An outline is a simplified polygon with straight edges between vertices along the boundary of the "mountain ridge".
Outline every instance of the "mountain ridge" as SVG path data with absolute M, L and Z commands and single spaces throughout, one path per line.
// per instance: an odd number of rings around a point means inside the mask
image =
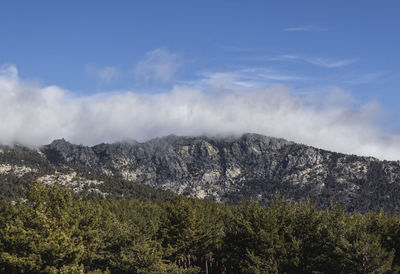
M 277 191 L 291 201 L 301 200 L 308 197 L 322 207 L 329 207 L 331 199 L 344 206 L 350 211 L 357 210 L 361 212 L 383 209 L 389 212 L 399 212 L 400 195 L 400 161 L 383 161 L 370 157 L 342 154 L 288 141 L 284 139 L 248 133 L 236 138 L 183 137 L 173 135 L 157 138 L 144 142 L 129 141 L 91 146 L 75 145 L 63 139 L 55 140 L 50 144 L 36 149 L 24 148 L 7 148 L 11 151 L 25 150 L 29 151 L 53 172 L 66 173 L 78 172 L 80 178 L 92 179 L 99 177 L 108 177 L 129 182 L 134 182 L 152 187 L 171 191 L 178 194 L 214 200 L 219 202 L 238 201 L 242 198 L 253 198 L 264 204 L 269 204 Z M 3 160 L 0 152 L 0 164 L 6 169 L 5 165 L 19 161 L 15 159 Z M 42 178 L 46 174 L 41 174 L 35 178 Z M 34 172 L 27 172 L 34 177 Z

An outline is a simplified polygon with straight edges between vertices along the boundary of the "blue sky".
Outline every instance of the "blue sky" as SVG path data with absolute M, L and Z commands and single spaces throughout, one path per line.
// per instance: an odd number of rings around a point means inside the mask
M 339 85 L 348 89 L 361 98 L 377 98 L 397 112 L 394 102 L 398 98 L 400 53 L 399 16 L 400 5 L 398 1 L 184 1 L 151 1 L 2 1 L 0 12 L 0 62 L 16 64 L 22 77 L 37 78 L 47 84 L 59 85 L 77 92 L 92 93 L 100 89 L 133 88 L 137 81 L 128 74 L 147 52 L 160 48 L 181 55 L 183 64 L 174 76 L 176 81 L 196 78 L 203 71 L 228 71 L 240 68 L 253 67 L 275 69 L 277 73 L 288 74 L 312 79 L 289 85 L 305 87 L 325 85 Z M 116 67 L 127 75 L 111 85 L 99 87 L 95 79 L 88 77 L 87 66 L 104 67 Z M 275 58 L 281 56 L 298 56 L 298 59 Z
M 132 93 L 147 96 L 169 92 L 175 88 L 185 86 L 191 89 L 201 86 L 205 93 L 209 92 L 205 86 L 225 91 L 258 89 L 282 86 L 290 90 L 290 98 L 300 98 L 305 105 L 312 99 L 314 109 L 324 105 L 332 90 L 339 90 L 342 95 L 335 103 L 351 104 L 346 111 L 355 112 L 372 105 L 377 108 L 378 122 L 370 120 L 386 134 L 397 134 L 400 127 L 399 89 L 400 83 L 400 37 L 400 2 L 395 1 L 181 1 L 2 1 L 0 5 L 0 64 L 7 68 L 13 65 L 18 71 L 18 79 L 35 83 L 44 89 L 53 85 L 68 92 L 68 96 L 88 98 L 116 94 Z M 296 140 L 296 136 L 278 136 Z M 113 139 L 128 137 L 121 135 L 108 139 Z

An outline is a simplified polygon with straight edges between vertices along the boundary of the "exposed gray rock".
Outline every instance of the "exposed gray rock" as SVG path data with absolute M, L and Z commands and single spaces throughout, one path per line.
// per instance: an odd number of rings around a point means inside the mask
M 400 163 L 396 161 L 380 161 L 371 157 L 361 157 L 331 152 L 275 138 L 254 134 L 246 134 L 239 138 L 178 137 L 173 135 L 141 143 L 133 141 L 110 144 L 101 144 L 91 147 L 72 144 L 62 139 L 37 149 L 32 149 L 21 147 L 0 147 L 0 178 L 7 179 L 7 184 L 20 180 L 44 178 L 50 183 L 76 171 L 78 180 L 74 179 L 70 185 L 77 189 L 95 189 L 99 186 L 91 182 L 98 181 L 113 182 L 106 178 L 114 178 L 137 182 L 149 186 L 172 191 L 176 193 L 223 202 L 229 200 L 237 201 L 243 197 L 256 199 L 267 205 L 278 191 L 289 200 L 297 200 L 309 197 L 322 207 L 329 206 L 331 198 L 352 210 L 366 211 L 384 209 L 390 212 L 399 212 L 400 196 Z M 81 181 L 84 187 L 79 186 Z
M 73 166 L 83 165 L 105 174 L 142 183 L 157 188 L 167 189 L 177 193 L 202 198 L 209 198 L 217 201 L 236 200 L 242 197 L 252 197 L 268 204 L 278 190 L 289 199 L 296 200 L 309 196 L 320 205 L 327 206 L 331 198 L 347 206 L 350 210 L 357 209 L 362 211 L 383 208 L 398 212 L 400 199 L 400 169 L 399 162 L 380 161 L 371 157 L 361 157 L 331 152 L 275 138 L 254 134 L 246 134 L 239 138 L 178 137 L 173 135 L 140 143 L 136 142 L 109 144 L 102 144 L 92 147 L 77 146 L 62 140 L 57 140 L 41 149 L 51 163 Z

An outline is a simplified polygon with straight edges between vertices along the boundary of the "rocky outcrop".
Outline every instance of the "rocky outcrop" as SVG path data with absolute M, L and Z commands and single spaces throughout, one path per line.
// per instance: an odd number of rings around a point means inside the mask
M 62 140 L 57 140 L 41 149 L 50 163 L 57 165 L 62 165 L 71 167 L 84 166 L 106 175 L 142 183 L 153 187 L 171 190 L 176 193 L 220 201 L 237 200 L 243 197 L 252 197 L 264 203 L 268 203 L 278 191 L 290 200 L 298 200 L 308 196 L 322 206 L 328 206 L 332 199 L 346 206 L 351 210 L 356 209 L 363 211 L 382 208 L 398 212 L 400 199 L 400 167 L 399 162 L 380 161 L 371 157 L 361 157 L 331 152 L 275 138 L 254 134 L 246 134 L 239 138 L 176 137 L 172 136 L 154 139 L 143 143 L 134 142 L 130 143 L 101 144 L 93 147 L 77 146 Z
M 75 190 L 99 193 L 103 196 L 113 189 L 110 185 L 120 180 L 126 187 L 131 181 L 160 189 L 170 190 L 176 193 L 223 202 L 230 200 L 237 201 L 243 198 L 254 198 L 265 204 L 269 203 L 278 191 L 289 200 L 297 200 L 309 197 L 321 207 L 327 207 L 333 199 L 351 210 L 367 211 L 383 209 L 390 212 L 400 212 L 400 163 L 396 161 L 380 161 L 371 157 L 362 157 L 331 152 L 275 138 L 254 134 L 246 134 L 238 138 L 180 137 L 168 136 L 141 143 L 133 141 L 110 144 L 101 144 L 91 147 L 72 144 L 62 139 L 40 148 L 33 149 L 22 147 L 0 147 L 0 188 L 3 181 L 7 183 L 7 188 L 18 182 L 38 179 L 48 184 L 57 182 Z M 124 195 L 122 189 L 118 195 Z

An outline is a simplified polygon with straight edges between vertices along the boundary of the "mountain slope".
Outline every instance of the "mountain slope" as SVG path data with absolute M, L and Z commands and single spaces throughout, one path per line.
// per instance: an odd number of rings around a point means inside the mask
M 23 151 L 31 153 L 33 159 L 22 164 L 15 159 L 4 161 L 0 154 L 0 166 L 14 165 L 16 173 L 19 168 L 37 168 L 26 173 L 43 181 L 46 171 L 39 171 L 35 161 L 43 162 L 38 166 L 48 168 L 47 173 L 69 174 L 72 179 L 77 176 L 83 178 L 72 186 L 78 189 L 83 184 L 93 192 L 104 193 L 104 184 L 87 180 L 98 181 L 102 178 L 111 178 L 115 181 L 134 182 L 161 189 L 170 190 L 175 193 L 220 201 L 236 200 L 252 197 L 265 204 L 269 203 L 277 191 L 290 200 L 297 200 L 309 197 L 321 207 L 329 206 L 331 198 L 350 209 L 364 212 L 382 208 L 390 212 L 399 212 L 400 195 L 400 163 L 392 161 L 380 161 L 371 157 L 361 157 L 331 152 L 275 138 L 252 134 L 246 134 L 239 138 L 180 137 L 172 136 L 154 139 L 143 143 L 134 142 L 126 143 L 102 144 L 91 147 L 71 144 L 64 140 L 57 140 L 37 150 L 23 148 L 7 149 L 11 151 Z

